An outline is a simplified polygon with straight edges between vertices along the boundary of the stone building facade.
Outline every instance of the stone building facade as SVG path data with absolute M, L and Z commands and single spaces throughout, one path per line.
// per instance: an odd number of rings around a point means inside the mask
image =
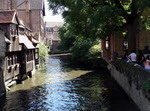
M 22 0 L 1 0 L 0 3 L 0 39 L 1 37 L 0 46 L 0 96 L 6 93 L 6 89 L 5 85 L 10 83 L 10 81 L 20 81 L 24 78 L 28 76 L 31 76 L 31 73 L 34 69 L 36 64 L 38 64 L 37 60 L 38 58 L 38 49 L 36 48 L 35 47 L 38 42 L 35 40 L 33 35 L 32 32 L 28 26 L 30 26 L 31 22 L 29 22 L 25 21 L 25 23 L 18 17 L 19 13 L 16 9 L 20 6 L 25 3 L 27 3 L 28 0 L 24 0 L 21 4 L 17 5 L 17 2 Z M 24 13 L 25 17 L 26 17 L 25 20 L 28 20 L 28 18 L 26 18 L 32 16 L 27 14 L 29 13 Z M 40 24 L 38 32 L 42 31 L 41 30 L 41 22 L 39 21 L 38 25 Z M 43 16 L 44 12 L 45 13 L 44 10 L 42 14 L 37 16 L 35 13 L 35 17 Z M 27 12 L 28 12 L 27 8 L 26 11 Z
M 45 43 L 49 48 L 51 53 L 60 53 L 61 52 L 58 48 L 58 44 L 60 40 L 59 35 L 58 33 L 59 29 L 63 24 L 62 22 L 46 22 L 46 29 L 45 27 L 46 34 Z
M 45 30 L 44 32 L 45 26 L 44 20 L 45 12 L 45 7 L 44 0 L 0 0 L 0 10 L 17 10 L 18 17 L 22 19 L 27 27 L 31 29 L 32 30 L 34 35 L 35 35 L 36 40 L 43 41 L 45 36 Z
M 45 35 L 45 30 L 44 32 L 45 26 L 44 20 L 45 12 L 45 7 L 44 0 L 18 0 L 17 3 L 17 10 L 19 18 L 21 18 L 25 23 L 25 25 L 29 27 L 33 32 L 35 39 L 41 41 L 41 43 L 44 39 Z
M 16 9 L 17 4 L 17 0 L 0 0 L 0 10 L 12 10 Z

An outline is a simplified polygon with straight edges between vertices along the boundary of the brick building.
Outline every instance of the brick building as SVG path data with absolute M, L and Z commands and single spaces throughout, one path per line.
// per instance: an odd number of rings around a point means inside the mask
M 35 36 L 31 36 L 33 31 L 28 28 L 30 25 L 31 24 L 32 25 L 36 24 L 38 28 L 37 28 L 39 33 L 40 31 L 39 37 L 42 37 L 42 28 L 43 25 L 41 21 L 37 24 L 36 22 L 29 22 L 25 21 L 25 25 L 20 19 L 18 16 L 19 14 L 20 13 L 16 10 L 18 6 L 17 4 L 17 0 L 3 0 L 4 1 L 1 0 L 0 3 L 0 39 L 1 37 L 0 46 L 0 92 L 0 96 L 6 93 L 6 89 L 5 85 L 11 81 L 22 80 L 23 78 L 24 77 L 31 76 L 32 73 L 31 73 L 35 68 L 36 63 L 36 59 L 38 59 L 38 49 L 36 48 L 35 47 L 37 43 L 37 42 L 33 37 Z M 44 9 L 41 15 L 41 13 L 35 14 L 34 18 L 35 17 L 40 17 L 42 18 L 45 14 Z M 31 15 L 29 15 L 28 17 L 28 13 L 24 13 L 25 17 L 26 17 L 25 20 L 29 20 L 26 18 L 29 17 L 29 19 Z M 27 3 L 28 0 L 24 0 L 19 6 L 20 6 L 25 3 Z M 35 10 L 35 12 L 39 12 L 39 10 Z M 26 8 L 26 12 L 31 12 L 27 10 Z M 38 20 L 42 20 L 44 20 L 39 18 Z M 36 26 L 32 26 L 35 28 L 36 28 Z M 22 1 L 20 0 L 18 0 L 18 1 Z
M 18 0 L 17 3 L 17 10 L 19 18 L 20 18 L 24 21 L 26 26 L 28 26 L 33 32 L 33 34 L 36 40 L 43 41 L 44 39 L 45 33 L 44 29 L 45 29 L 44 19 L 45 13 L 45 7 L 44 0 Z
M 17 1 L 15 0 L 0 0 L 0 10 L 11 10 L 16 9 Z
M 60 40 L 59 36 L 58 38 L 59 34 L 58 36 L 58 31 L 61 26 L 63 26 L 63 23 L 61 22 L 46 22 L 46 30 L 45 28 L 46 34 L 45 43 L 48 47 L 49 46 L 51 53 L 57 53 L 61 52 L 58 48 L 58 44 Z
M 102 40 L 102 55 L 105 59 L 109 60 L 113 58 L 113 56 L 123 56 L 123 55 L 125 51 L 125 50 L 129 50 L 130 53 L 131 49 L 128 49 L 128 42 L 127 40 L 123 35 L 119 34 L 113 34 L 107 38 L 105 39 L 107 40 Z M 144 31 L 143 31 L 138 34 L 135 41 L 136 41 L 136 49 L 135 49 L 136 51 L 141 50 L 145 50 L 145 47 L 148 47 L 150 51 L 150 31 L 148 30 Z

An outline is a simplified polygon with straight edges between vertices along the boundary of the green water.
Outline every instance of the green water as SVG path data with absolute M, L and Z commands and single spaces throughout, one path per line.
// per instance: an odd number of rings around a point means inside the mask
M 68 61 L 62 61 L 60 57 L 50 57 L 46 60 L 46 64 L 35 73 L 32 78 L 25 80 L 23 84 L 19 84 L 11 88 L 11 92 L 8 92 L 7 96 L 0 100 L 0 111 L 139 111 L 137 108 L 124 93 L 112 79 L 109 75 L 109 72 L 105 69 L 100 69 L 96 71 L 91 69 L 82 67 L 82 68 L 78 65 L 70 65 Z

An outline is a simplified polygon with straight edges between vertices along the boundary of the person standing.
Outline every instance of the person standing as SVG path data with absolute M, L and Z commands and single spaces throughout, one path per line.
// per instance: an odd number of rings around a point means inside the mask
M 124 56 L 123 57 L 123 61 L 127 62 L 129 58 L 128 59 L 129 54 L 128 50 L 125 50 Z

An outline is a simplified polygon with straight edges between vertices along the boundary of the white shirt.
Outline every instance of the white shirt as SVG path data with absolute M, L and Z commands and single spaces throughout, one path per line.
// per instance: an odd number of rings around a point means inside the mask
M 131 60 L 132 61 L 136 62 L 136 58 L 137 56 L 134 52 L 129 55 L 129 56 Z

